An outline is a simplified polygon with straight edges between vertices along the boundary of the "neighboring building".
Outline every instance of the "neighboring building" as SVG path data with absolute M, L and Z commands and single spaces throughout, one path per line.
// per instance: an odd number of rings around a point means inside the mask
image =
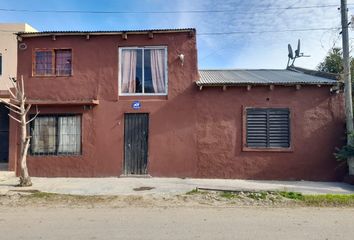
M 44 176 L 99 177 L 129 175 L 149 175 L 157 177 L 190 177 L 213 178 L 334 180 L 343 176 L 343 169 L 339 169 L 333 153 L 344 141 L 345 118 L 343 108 L 343 95 L 337 92 L 340 83 L 331 75 L 318 76 L 318 72 L 309 72 L 302 69 L 274 70 L 202 70 L 198 72 L 197 65 L 196 29 L 171 29 L 116 32 L 53 32 L 19 33 L 19 44 L 27 46 L 18 52 L 18 76 L 23 75 L 29 102 L 38 106 L 40 114 L 30 126 L 32 137 L 28 165 L 31 176 Z M 18 159 L 18 137 L 16 132 L 11 132 L 10 165 L 15 166 Z M 11 121 L 10 125 L 15 126 L 16 122 Z
M 16 77 L 17 71 L 17 37 L 15 33 L 20 32 L 35 32 L 36 30 L 29 25 L 25 23 L 20 23 L 16 24 L 10 23 L 0 23 L 0 97 L 7 99 L 9 98 L 8 88 L 11 87 L 11 82 L 9 81 L 9 77 Z M 8 110 L 0 102 L 0 163 L 8 163 L 8 151 L 9 125 Z

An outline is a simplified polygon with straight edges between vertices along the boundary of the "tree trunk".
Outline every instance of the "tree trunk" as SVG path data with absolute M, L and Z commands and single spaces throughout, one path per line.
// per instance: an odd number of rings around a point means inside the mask
M 32 183 L 28 172 L 27 163 L 27 154 L 29 146 L 30 140 L 30 139 L 27 135 L 26 118 L 26 114 L 21 114 L 21 133 L 20 137 L 21 139 L 21 143 L 20 148 L 21 148 L 20 177 L 20 182 L 19 186 L 32 186 Z M 23 97 L 20 103 L 20 107 L 24 112 L 25 110 L 25 103 Z

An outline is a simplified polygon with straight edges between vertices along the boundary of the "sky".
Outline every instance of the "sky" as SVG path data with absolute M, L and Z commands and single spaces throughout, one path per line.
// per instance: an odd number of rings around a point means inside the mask
M 297 59 L 294 65 L 302 67 L 313 69 L 322 61 L 331 47 L 336 46 L 341 46 L 340 23 L 340 12 L 338 8 L 341 0 L 95 0 L 11 0 L 0 0 L 0 22 L 4 23 L 19 22 L 26 22 L 40 31 L 81 30 L 126 30 L 176 28 L 197 28 L 198 65 L 200 69 L 227 69 L 244 68 L 253 69 L 257 68 L 282 69 L 286 68 L 289 42 L 296 49 L 298 39 L 301 39 L 301 52 L 311 56 Z M 39 10 L 72 11 L 112 11 L 125 13 L 91 13 L 35 12 Z M 354 9 L 354 0 L 348 0 L 349 17 Z M 8 10 L 30 10 L 24 12 Z M 308 31 L 297 31 L 305 29 Z M 354 32 L 350 30 L 350 35 Z M 207 12 L 211 10 L 215 12 Z

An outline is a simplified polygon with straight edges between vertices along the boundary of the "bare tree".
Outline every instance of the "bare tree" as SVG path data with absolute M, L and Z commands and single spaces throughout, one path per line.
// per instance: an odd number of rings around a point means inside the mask
M 20 137 L 20 181 L 19 186 L 31 186 L 32 184 L 31 179 L 28 172 L 27 163 L 27 153 L 29 148 L 30 142 L 30 137 L 27 130 L 27 125 L 36 118 L 39 112 L 37 106 L 35 116 L 28 120 L 27 116 L 31 108 L 31 104 L 26 104 L 26 98 L 23 77 L 22 75 L 19 83 L 15 78 L 10 78 L 13 88 L 9 88 L 8 90 L 10 94 L 10 100 L 8 101 L 0 98 L 0 102 L 4 103 L 6 107 L 10 110 L 9 117 L 19 123 L 21 128 Z

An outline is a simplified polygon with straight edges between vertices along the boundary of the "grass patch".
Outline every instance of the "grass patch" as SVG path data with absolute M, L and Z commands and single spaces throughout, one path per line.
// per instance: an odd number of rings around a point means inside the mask
M 303 201 L 306 205 L 315 206 L 354 206 L 354 194 L 327 194 L 323 195 L 304 195 L 303 197 Z
M 31 198 L 44 199 L 52 198 L 58 196 L 59 196 L 59 194 L 53 193 L 43 192 L 37 191 L 39 192 L 35 192 L 27 196 Z
M 294 200 L 304 200 L 304 195 L 300 194 L 302 193 L 295 192 L 291 192 L 281 191 L 283 192 L 279 192 L 279 195 L 285 198 L 291 199 Z
M 230 199 L 236 198 L 237 196 L 237 195 L 231 192 L 226 191 L 222 191 L 224 192 L 221 192 L 219 196 L 223 198 Z

